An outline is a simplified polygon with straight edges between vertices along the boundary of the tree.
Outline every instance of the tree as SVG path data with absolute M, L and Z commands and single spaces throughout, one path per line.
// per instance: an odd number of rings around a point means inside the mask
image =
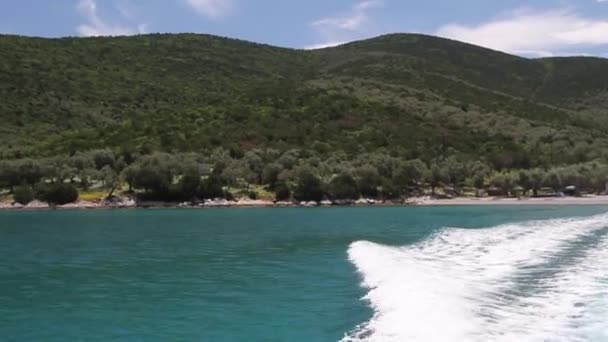
M 262 175 L 262 181 L 263 183 L 268 185 L 272 188 L 275 188 L 274 187 L 278 181 L 279 174 L 282 172 L 282 168 L 280 164 L 276 163 L 270 163 L 263 168 Z
M 284 169 L 291 169 L 295 167 L 300 157 L 300 152 L 297 150 L 289 150 L 284 153 L 281 156 L 277 161 L 280 165 L 282 165 Z
M 127 183 L 129 188 L 128 191 L 132 193 L 135 183 L 135 178 L 138 172 L 138 166 L 136 165 L 130 165 L 122 170 L 120 177 Z
M 583 176 L 577 166 L 569 166 L 558 171 L 562 180 L 562 184 L 568 186 L 575 186 L 580 189 L 584 182 L 583 180 Z
M 508 196 L 515 196 L 515 192 L 514 192 L 517 186 L 518 176 L 518 175 L 513 172 L 506 172 L 504 175 L 504 188 L 507 193 Z
M 116 160 L 114 153 L 108 149 L 101 150 L 97 150 L 91 151 L 92 158 L 94 162 L 96 170 L 100 170 L 106 166 L 113 168 Z
M 264 167 L 264 163 L 262 159 L 258 154 L 253 151 L 249 151 L 244 154 L 243 160 L 247 165 L 252 174 L 252 175 L 249 179 L 249 183 L 261 183 L 262 173 Z
M 410 186 L 417 186 L 423 180 L 425 175 L 428 173 L 428 169 L 425 163 L 418 159 L 410 160 L 400 164 L 396 167 L 393 173 L 393 183 L 401 188 L 403 188 Z
M 534 186 L 531 172 L 527 170 L 520 170 L 518 174 L 518 179 L 517 183 L 524 189 L 524 195 L 528 194 L 530 190 L 532 190 Z
M 512 173 L 508 172 L 500 172 L 502 173 L 497 173 L 491 178 L 490 182 L 492 185 L 501 189 L 503 194 L 507 196 L 511 196 L 517 184 L 517 180 L 516 176 Z
M 509 191 L 507 189 L 505 173 L 500 172 L 493 174 L 490 180 L 490 184 L 494 187 L 499 188 L 501 191 L 500 195 L 508 195 Z
M 428 181 L 431 186 L 432 194 L 435 197 L 435 193 L 436 187 L 440 186 L 448 177 L 444 169 L 441 168 L 437 163 L 433 163 L 429 171 L 428 177 Z
M 357 178 L 357 184 L 359 189 L 362 196 L 368 198 L 376 198 L 378 195 L 378 189 L 381 184 L 381 178 L 379 174 L 377 169 L 373 166 L 369 165 L 365 165 L 356 170 Z
M 78 191 L 72 184 L 64 183 L 57 183 L 48 185 L 42 190 L 39 189 L 37 196 L 40 200 L 44 201 L 52 205 L 63 205 L 75 202 L 77 201 L 79 196 Z
M 559 173 L 556 169 L 552 169 L 546 174 L 544 179 L 543 182 L 544 186 L 546 186 L 552 188 L 556 193 L 561 192 L 562 188 L 562 179 Z
M 39 182 L 42 177 L 41 166 L 39 161 L 30 159 L 23 159 L 15 162 L 16 171 L 14 170 L 13 180 L 19 182 L 16 184 L 12 184 L 14 185 L 26 183 L 31 185 Z
M 185 167 L 181 178 L 179 182 L 179 189 L 181 193 L 180 195 L 181 199 L 192 199 L 197 194 L 201 181 L 201 176 L 198 167 L 192 164 Z
M 544 179 L 545 179 L 545 172 L 542 170 L 537 168 L 530 171 L 530 188 L 533 192 L 533 197 L 538 197 L 538 191 L 542 188 Z
M 357 200 L 360 196 L 356 181 L 351 175 L 347 174 L 342 174 L 333 178 L 329 185 L 329 191 L 331 199 L 340 200 Z
M 278 201 L 286 201 L 290 200 L 291 196 L 291 192 L 288 186 L 283 182 L 280 182 L 275 185 L 274 189 L 275 193 L 275 199 Z
M 297 180 L 297 185 L 294 194 L 295 199 L 299 201 L 311 201 L 320 202 L 323 198 L 324 193 L 323 192 L 322 183 L 320 179 L 309 170 L 303 170 L 299 172 Z
M 223 182 L 221 177 L 217 174 L 213 174 L 202 181 L 199 187 L 198 196 L 202 199 L 207 199 L 224 198 L 226 194 L 225 193 L 223 187 Z
M 20 185 L 22 186 L 15 187 L 13 194 L 13 198 L 15 202 L 24 205 L 26 205 L 33 201 L 35 197 L 34 191 L 30 185 Z
M 606 191 L 606 186 L 608 183 L 608 167 L 604 166 L 600 166 L 595 168 L 591 171 L 590 181 L 590 185 L 592 186 L 594 191 L 600 193 Z
M 372 153 L 366 158 L 370 164 L 377 168 L 378 172 L 382 178 L 393 178 L 394 170 L 396 166 L 397 162 L 396 158 L 394 158 L 383 153 Z
M 486 175 L 483 173 L 479 172 L 474 175 L 473 180 L 474 187 L 476 188 L 476 196 L 479 197 L 481 196 L 481 193 L 485 186 L 485 181 Z
M 213 166 L 213 172 L 217 174 L 221 174 L 228 165 L 232 159 L 229 151 L 225 149 L 220 147 L 213 150 L 213 151 L 210 157 L 210 160 Z
M 76 170 L 76 174 L 80 180 L 81 186 L 86 189 L 89 185 L 90 177 L 93 173 L 92 171 L 95 170 L 95 164 L 91 154 L 80 152 L 70 158 L 70 163 L 72 167 Z
M 477 196 L 480 196 L 480 191 L 484 189 L 485 185 L 485 181 L 487 177 L 488 177 L 490 173 L 490 169 L 487 164 L 480 161 L 476 161 L 468 165 L 468 172 L 472 177 L 473 186 L 477 189 Z
M 98 173 L 98 177 L 102 182 L 103 186 L 112 186 L 118 181 L 118 177 L 116 173 L 112 167 L 108 165 L 106 165 L 100 169 Z
M 167 193 L 171 184 L 172 184 L 174 176 L 172 168 L 173 162 L 171 156 L 161 153 L 157 153 L 152 155 L 141 158 L 138 162 L 133 179 L 135 187 L 142 188 L 147 191 L 151 191 L 158 195 Z
M 0 189 L 5 187 L 11 189 L 18 184 L 19 177 L 14 163 L 7 161 L 0 161 Z
M 232 160 L 229 164 L 223 171 L 221 175 L 225 183 L 231 186 L 245 185 L 249 186 L 249 184 L 257 182 L 257 174 L 250 169 L 248 164 L 243 160 Z
M 405 162 L 404 166 L 407 173 L 408 177 L 411 182 L 410 185 L 418 185 L 424 178 L 428 171 L 428 169 L 425 163 L 419 159 L 410 160 Z
M 99 172 L 99 176 L 102 181 L 103 186 L 110 187 L 110 191 L 106 197 L 108 198 L 113 196 L 115 190 L 120 186 L 119 177 L 115 170 L 109 165 L 105 165 Z
M 59 156 L 46 160 L 43 167 L 44 177 L 48 178 L 52 182 L 57 182 L 62 183 L 66 181 L 66 180 L 70 180 L 76 177 L 78 171 L 72 166 L 69 159 L 61 156 Z
M 395 186 L 391 180 L 387 178 L 383 178 L 380 192 L 383 200 L 392 200 L 399 199 L 401 194 L 400 193 L 399 188 Z
M 456 190 L 462 181 L 464 181 L 466 177 L 466 169 L 463 163 L 462 163 L 454 157 L 449 157 L 444 163 L 444 169 L 446 173 L 447 179 Z

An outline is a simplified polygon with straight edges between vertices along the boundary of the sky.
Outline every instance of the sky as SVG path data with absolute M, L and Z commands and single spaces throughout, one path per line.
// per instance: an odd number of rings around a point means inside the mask
M 514 54 L 532 57 L 566 55 L 588 55 L 608 57 L 608 0 L 331 0 L 44 0 L 0 0 L 0 33 L 50 37 L 74 36 L 127 35 L 163 32 L 188 32 L 213 34 L 280 46 L 307 49 L 325 47 L 388 33 L 405 32 L 424 33 L 459 40 Z

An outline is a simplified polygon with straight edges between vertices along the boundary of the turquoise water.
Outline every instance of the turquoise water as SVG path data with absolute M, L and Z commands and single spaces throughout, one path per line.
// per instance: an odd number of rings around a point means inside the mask
M 608 340 L 606 313 L 608 240 L 608 210 L 604 207 L 463 207 L 419 208 L 241 209 L 11 212 L 0 212 L 0 336 L 7 341 L 353 341 L 462 340 L 479 341 Z

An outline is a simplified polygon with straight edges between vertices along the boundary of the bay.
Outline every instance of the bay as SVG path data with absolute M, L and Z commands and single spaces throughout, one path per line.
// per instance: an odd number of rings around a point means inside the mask
M 478 340 L 506 333 L 490 322 L 512 329 L 522 327 L 517 306 L 522 298 L 535 298 L 534 290 L 548 298 L 552 295 L 542 282 L 566 281 L 557 275 L 549 275 L 548 265 L 573 274 L 566 266 L 588 267 L 586 256 L 599 252 L 605 237 L 606 207 L 575 207 L 493 206 L 489 207 L 423 207 L 331 208 L 80 211 L 0 211 L 0 336 L 9 341 L 336 341 L 340 340 L 399 341 L 405 336 L 439 340 L 443 337 L 414 327 L 392 327 L 387 317 L 413 321 L 420 326 L 441 324 L 449 328 L 449 315 L 434 315 L 438 312 L 456 312 L 462 307 L 474 307 L 468 328 L 445 330 Z M 487 309 L 496 303 L 483 300 L 478 282 L 485 281 L 489 287 L 494 280 L 470 276 L 476 272 L 485 275 L 507 267 L 512 273 L 496 275 L 508 288 L 488 288 L 503 297 L 511 293 L 512 311 Z M 602 299 L 589 296 L 606 290 L 601 279 L 585 279 L 597 292 L 583 293 L 573 303 L 588 310 L 579 314 L 590 322 L 603 312 Z M 515 250 L 510 253 L 522 258 L 484 261 L 484 257 L 508 246 L 521 246 L 521 251 L 539 251 L 547 260 Z M 599 332 L 573 318 L 564 324 L 579 324 L 566 331 L 571 340 L 584 340 Z M 479 262 L 488 264 L 472 272 L 471 261 L 484 246 L 490 251 L 479 254 Z M 413 295 L 429 302 L 436 310 L 412 306 Z M 538 283 L 516 278 L 526 266 Z M 427 274 L 438 269 L 450 274 L 456 281 Z M 566 230 L 567 223 L 594 221 Z M 551 336 L 537 329 L 537 340 Z M 458 292 L 435 289 L 461 287 Z M 575 295 L 567 289 L 556 295 Z M 558 239 L 568 232 L 574 232 L 568 239 Z M 481 297 L 472 303 L 468 295 Z M 600 332 L 607 327 L 598 322 Z M 418 266 L 426 268 L 416 274 Z

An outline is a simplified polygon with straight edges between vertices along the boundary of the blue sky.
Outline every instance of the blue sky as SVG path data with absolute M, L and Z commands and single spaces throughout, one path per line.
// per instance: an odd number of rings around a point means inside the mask
M 215 34 L 293 48 L 311 48 L 327 46 L 393 32 L 416 32 L 444 36 L 516 54 L 531 56 L 572 55 L 587 55 L 608 56 L 608 0 L 423 0 L 248 0 L 3 0 L 0 4 L 0 32 L 44 37 L 115 35 L 161 32 L 191 32 Z

